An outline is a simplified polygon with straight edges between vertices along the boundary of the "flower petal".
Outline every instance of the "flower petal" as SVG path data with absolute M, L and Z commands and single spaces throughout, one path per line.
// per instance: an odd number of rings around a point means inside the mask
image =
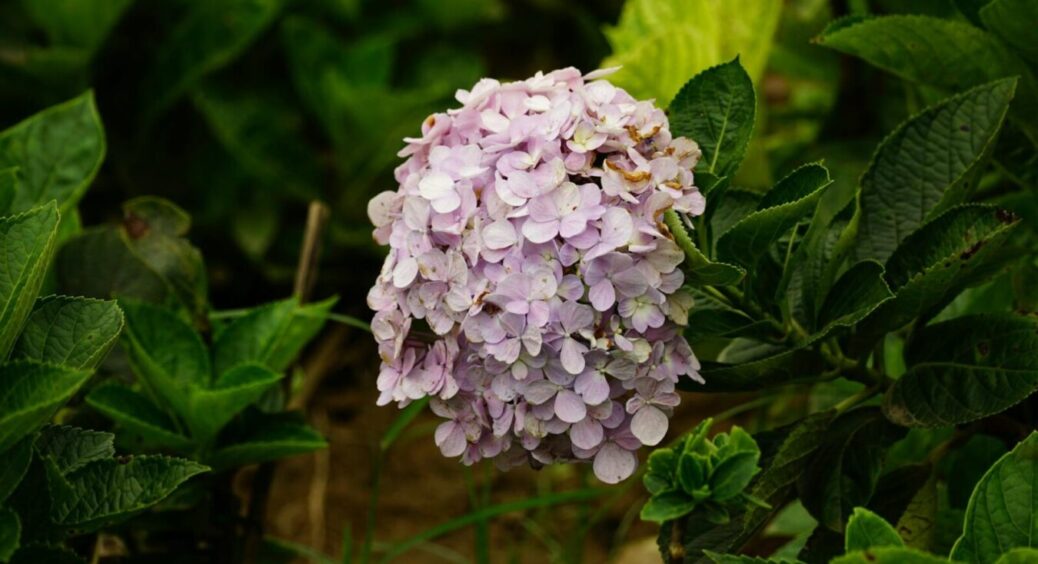
M 603 482 L 610 484 L 618 483 L 631 475 L 637 466 L 637 459 L 633 452 L 626 450 L 611 442 L 603 445 L 595 456 L 593 464 L 593 469 L 596 477 Z
M 631 421 L 631 433 L 645 445 L 650 446 L 655 446 L 663 439 L 669 426 L 669 421 L 666 415 L 659 409 L 652 405 L 643 405 L 635 414 Z

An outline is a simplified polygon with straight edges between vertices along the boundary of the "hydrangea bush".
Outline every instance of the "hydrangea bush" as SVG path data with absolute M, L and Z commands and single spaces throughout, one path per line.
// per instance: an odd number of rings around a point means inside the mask
M 434 413 L 445 419 L 434 436 L 443 454 L 470 464 L 488 457 L 508 466 L 528 461 L 535 465 L 570 460 L 593 460 L 594 474 L 611 484 L 630 476 L 638 464 L 635 452 L 643 445 L 658 445 L 668 429 L 668 416 L 680 400 L 674 389 L 680 378 L 699 380 L 699 362 L 681 334 L 692 300 L 683 290 L 682 253 L 663 223 L 663 212 L 674 209 L 692 217 L 703 214 L 706 200 L 694 184 L 693 169 L 702 154 L 694 140 L 671 136 L 667 115 L 650 101 L 638 101 L 606 80 L 609 70 L 586 74 L 570 67 L 509 84 L 486 78 L 455 96 L 462 107 L 430 116 L 399 155 L 408 159 L 395 171 L 399 189 L 378 194 L 368 206 L 377 241 L 390 247 L 382 272 L 368 296 L 382 364 L 378 380 L 379 404 L 406 404 L 429 395 Z

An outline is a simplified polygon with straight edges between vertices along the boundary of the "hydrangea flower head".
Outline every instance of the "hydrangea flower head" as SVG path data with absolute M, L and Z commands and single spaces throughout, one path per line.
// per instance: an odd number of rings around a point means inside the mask
M 536 465 L 575 460 L 591 461 L 597 478 L 613 484 L 633 474 L 638 448 L 659 443 L 667 431 L 669 415 L 680 400 L 674 386 L 683 376 L 699 380 L 699 363 L 682 335 L 692 298 L 682 291 L 681 252 L 661 222 L 668 208 L 693 216 L 703 214 L 706 201 L 693 183 L 693 169 L 701 154 L 695 142 L 671 135 L 666 114 L 650 101 L 639 101 L 602 78 L 610 71 L 587 74 L 570 67 L 509 84 L 486 78 L 455 96 L 462 107 L 429 116 L 399 155 L 408 159 L 394 171 L 400 188 L 376 195 L 368 209 L 377 242 L 391 247 L 380 276 L 368 296 L 382 363 L 378 380 L 379 404 L 405 404 L 430 396 L 432 410 L 445 420 L 436 430 L 435 441 L 444 454 L 470 464 L 488 456 L 507 466 L 527 462 Z

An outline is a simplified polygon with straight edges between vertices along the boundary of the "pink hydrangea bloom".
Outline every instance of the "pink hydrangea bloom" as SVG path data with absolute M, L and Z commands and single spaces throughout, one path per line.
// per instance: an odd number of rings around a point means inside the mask
M 391 246 L 384 267 L 368 298 L 382 362 L 378 383 L 380 406 L 394 401 L 401 406 L 429 395 L 434 413 L 445 419 L 434 435 L 444 455 L 459 456 L 466 465 L 491 456 L 506 466 L 526 461 L 535 465 L 574 460 L 592 461 L 595 474 L 604 482 L 617 483 L 635 471 L 639 446 L 658 444 L 666 434 L 670 413 L 679 401 L 674 385 L 682 376 L 699 380 L 699 363 L 682 335 L 692 298 L 682 291 L 681 252 L 662 225 L 662 212 L 671 208 L 693 216 L 703 213 L 705 200 L 693 183 L 692 170 L 701 154 L 694 141 L 672 137 L 665 113 L 650 101 L 639 101 L 602 78 L 608 70 L 584 75 L 571 67 L 510 84 L 487 79 L 455 95 L 463 107 L 427 117 L 420 138 L 410 138 L 399 156 L 408 158 L 396 171 L 399 189 L 377 195 L 368 206 L 377 242 Z

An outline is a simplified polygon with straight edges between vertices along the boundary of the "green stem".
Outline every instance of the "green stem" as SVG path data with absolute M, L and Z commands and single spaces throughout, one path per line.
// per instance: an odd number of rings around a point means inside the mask
M 879 386 L 874 386 L 872 387 L 868 387 L 838 403 L 834 408 L 837 413 L 842 413 L 874 396 L 879 389 Z

